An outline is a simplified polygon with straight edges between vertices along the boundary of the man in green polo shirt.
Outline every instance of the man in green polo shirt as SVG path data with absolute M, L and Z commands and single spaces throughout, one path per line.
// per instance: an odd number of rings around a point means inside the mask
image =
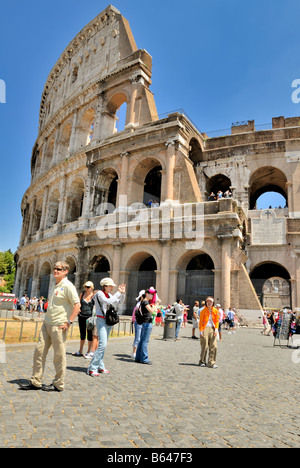
M 19 387 L 24 390 L 64 391 L 64 382 L 66 370 L 66 353 L 65 344 L 67 337 L 67 331 L 79 313 L 80 309 L 80 301 L 75 287 L 67 278 L 70 269 L 69 265 L 65 262 L 60 261 L 55 264 L 54 271 L 55 284 L 52 288 L 49 295 L 49 304 L 33 359 L 33 374 L 30 383 Z M 54 365 L 56 373 L 55 378 L 52 384 L 47 386 L 42 384 L 42 379 L 44 372 L 46 357 L 52 344 L 54 352 Z

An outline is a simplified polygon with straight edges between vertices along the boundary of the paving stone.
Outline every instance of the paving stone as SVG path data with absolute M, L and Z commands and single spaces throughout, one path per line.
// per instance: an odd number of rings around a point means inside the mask
M 298 365 L 292 362 L 292 350 L 273 347 L 273 338 L 261 336 L 260 330 L 239 329 L 236 335 L 224 334 L 219 346 L 217 362 L 219 367 L 215 370 L 198 367 L 200 348 L 199 340 L 191 340 L 191 327 L 180 331 L 181 341 L 162 341 L 162 330 L 155 327 L 149 345 L 149 354 L 154 366 L 141 366 L 131 360 L 132 338 L 109 339 L 104 362 L 112 374 L 93 379 L 85 374 L 88 363 L 85 359 L 72 357 L 71 352 L 77 349 L 79 343 L 68 343 L 66 389 L 62 394 L 39 392 L 21 392 L 17 382 L 24 382 L 31 374 L 34 347 L 25 346 L 19 350 L 7 347 L 6 363 L 0 365 L 0 387 L 1 397 L 0 420 L 0 447 L 75 447 L 140 448 L 263 447 L 296 447 L 300 445 L 300 422 L 297 398 L 300 380 Z M 45 383 L 50 383 L 54 376 L 53 355 L 50 350 L 45 373 Z

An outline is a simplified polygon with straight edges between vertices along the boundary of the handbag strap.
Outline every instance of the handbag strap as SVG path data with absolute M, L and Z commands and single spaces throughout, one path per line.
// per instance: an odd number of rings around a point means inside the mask
M 100 302 L 97 294 L 96 293 L 96 298 L 98 302 L 100 309 L 102 311 L 104 318 L 106 315 L 106 314 L 103 309 Z

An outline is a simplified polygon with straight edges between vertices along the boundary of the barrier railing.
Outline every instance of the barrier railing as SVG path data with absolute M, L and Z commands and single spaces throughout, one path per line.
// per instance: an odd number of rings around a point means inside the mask
M 22 343 L 24 332 L 24 325 L 29 324 L 35 325 L 33 328 L 32 336 L 30 338 L 34 343 L 38 338 L 39 332 L 43 322 L 43 320 L 26 320 L 18 318 L 17 320 L 4 320 L 0 318 L 0 330 L 1 330 L 3 325 L 2 338 L 1 335 L 1 331 L 0 332 L 0 338 L 4 343 L 7 333 L 9 324 L 13 324 L 20 327 L 19 333 L 17 335 L 19 340 L 14 342 Z M 127 316 L 120 316 L 120 322 L 112 328 L 111 337 L 119 336 L 118 337 L 122 336 L 133 335 L 133 328 L 132 324 L 131 317 Z M 69 340 L 73 338 L 74 327 L 78 327 L 78 323 L 76 320 L 72 325 L 68 335 Z

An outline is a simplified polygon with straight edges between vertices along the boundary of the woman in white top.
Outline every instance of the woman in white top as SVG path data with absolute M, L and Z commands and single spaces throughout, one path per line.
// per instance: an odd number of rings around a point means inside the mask
M 96 309 L 97 325 L 99 344 L 87 372 L 90 376 L 96 377 L 100 375 L 99 373 L 106 374 L 110 373 L 105 368 L 103 360 L 108 338 L 112 327 L 107 325 L 105 317 L 108 306 L 112 305 L 116 308 L 124 303 L 125 299 L 126 286 L 124 284 L 118 287 L 118 291 L 113 296 L 111 293 L 116 286 L 111 278 L 105 278 L 101 280 L 100 284 L 103 289 L 95 294 L 94 297 Z

